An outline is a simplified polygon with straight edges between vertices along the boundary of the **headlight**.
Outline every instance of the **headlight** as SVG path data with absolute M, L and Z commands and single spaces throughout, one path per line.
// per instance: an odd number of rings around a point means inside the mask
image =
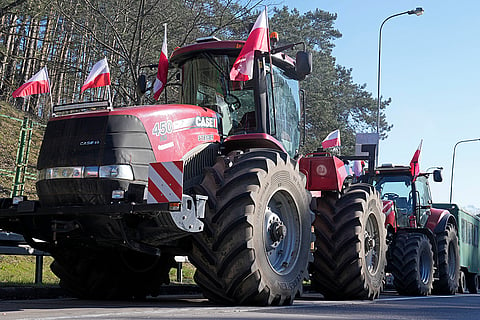
M 100 178 L 113 178 L 118 179 L 133 180 L 133 173 L 132 168 L 128 165 L 110 165 L 108 166 L 101 166 L 99 170 L 99 174 Z
M 121 165 L 93 166 L 81 167 L 60 167 L 48 168 L 39 170 L 38 175 L 38 181 L 43 180 L 55 179 L 74 178 L 104 178 L 117 179 L 134 180 L 133 170 L 130 165 L 123 164 Z

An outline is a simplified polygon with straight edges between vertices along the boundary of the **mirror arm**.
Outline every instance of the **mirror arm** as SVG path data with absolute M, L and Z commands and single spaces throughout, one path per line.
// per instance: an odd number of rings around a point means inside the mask
M 271 50 L 271 54 L 275 54 L 279 52 L 281 52 L 285 50 L 290 49 L 296 46 L 296 45 L 303 44 L 303 51 L 306 51 L 306 46 L 304 42 L 299 42 L 297 43 L 291 44 L 276 48 L 272 48 Z

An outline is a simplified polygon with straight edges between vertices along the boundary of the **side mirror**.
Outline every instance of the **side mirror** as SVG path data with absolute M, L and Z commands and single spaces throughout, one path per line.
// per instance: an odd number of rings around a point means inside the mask
M 435 182 L 442 182 L 443 180 L 442 174 L 441 170 L 437 170 L 439 169 L 433 171 L 433 178 Z
M 299 81 L 300 80 L 304 80 L 306 76 L 312 72 L 312 56 L 311 52 L 302 51 L 298 51 L 296 55 L 296 73 Z
M 141 96 L 147 91 L 147 84 L 146 75 L 144 74 L 142 74 L 138 77 L 137 82 L 136 89 L 137 93 Z

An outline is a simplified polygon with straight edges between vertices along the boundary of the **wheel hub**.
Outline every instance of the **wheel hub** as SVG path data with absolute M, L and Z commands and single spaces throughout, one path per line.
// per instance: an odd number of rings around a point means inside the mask
M 379 232 L 378 228 L 379 226 L 376 219 L 373 214 L 370 214 L 367 221 L 365 229 L 364 238 L 364 242 L 365 258 L 367 269 L 370 274 L 373 274 L 377 272 L 379 264 L 380 246 Z
M 279 242 L 285 238 L 287 230 L 286 226 L 280 221 L 275 221 L 272 225 L 270 229 L 270 236 L 272 240 L 274 243 Z
M 294 268 L 299 257 L 300 247 L 299 245 L 304 235 L 300 234 L 300 226 L 299 213 L 295 202 L 289 193 L 283 190 L 274 193 L 269 200 L 264 212 L 263 235 L 264 249 L 265 255 L 272 269 L 279 274 L 286 274 Z
M 273 250 L 277 250 L 279 246 L 286 237 L 287 235 L 287 227 L 281 219 L 280 216 L 268 209 L 266 217 L 266 250 L 268 251 Z
M 371 236 L 367 233 L 366 232 L 365 241 L 365 252 L 367 253 L 371 251 L 371 250 L 375 248 L 375 238 Z

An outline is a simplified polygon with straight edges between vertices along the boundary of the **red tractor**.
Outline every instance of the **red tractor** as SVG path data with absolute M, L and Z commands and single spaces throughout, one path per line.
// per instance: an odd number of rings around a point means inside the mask
M 315 213 L 315 219 L 313 224 L 315 235 L 314 259 L 310 266 L 312 286 L 328 299 L 373 299 L 379 296 L 384 284 L 387 246 L 386 241 L 386 230 L 384 226 L 385 218 L 382 212 L 382 203 L 378 192 L 368 181 L 359 183 L 352 183 L 352 176 L 347 173 L 345 163 L 348 159 L 353 160 L 358 157 L 345 157 L 339 158 L 323 152 L 308 155 L 300 160 L 301 169 L 307 176 L 307 188 L 312 191 L 313 197 L 311 205 L 312 209 Z M 373 172 L 375 145 L 365 145 L 362 150 L 369 153 L 369 171 Z
M 54 259 L 51 269 L 60 279 L 60 285 L 72 295 L 79 298 L 112 299 L 139 297 L 158 294 L 162 283 L 169 283 L 169 271 L 175 264 L 174 255 L 187 255 L 196 268 L 195 280 L 209 300 L 225 304 L 286 305 L 302 290 L 302 281 L 307 278 L 313 215 L 309 208 L 311 198 L 305 187 L 305 179 L 296 160 L 301 136 L 301 106 L 299 84 L 311 70 L 311 56 L 302 50 L 294 60 L 282 52 L 294 45 L 274 49 L 271 54 L 255 51 L 253 80 L 230 82 L 229 73 L 245 42 L 208 38 L 175 50 L 170 59 L 170 65 L 179 75 L 181 88 L 179 104 L 113 107 L 107 101 L 56 106 L 47 126 L 38 161 L 37 201 L 20 198 L 0 201 L 0 224 L 2 229 L 21 233 L 32 246 L 51 253 Z
M 386 217 L 387 239 L 389 247 L 387 255 L 387 271 L 393 275 L 393 284 L 399 293 L 407 295 L 427 295 L 431 293 L 446 294 L 455 294 L 458 284 L 460 268 L 458 234 L 458 229 L 456 219 L 447 209 L 434 209 L 428 179 L 432 173 L 416 173 L 413 164 L 409 166 L 402 166 L 384 165 L 376 169 L 370 180 L 377 190 L 381 193 Z M 442 181 L 441 170 L 434 170 L 433 175 L 436 182 Z

